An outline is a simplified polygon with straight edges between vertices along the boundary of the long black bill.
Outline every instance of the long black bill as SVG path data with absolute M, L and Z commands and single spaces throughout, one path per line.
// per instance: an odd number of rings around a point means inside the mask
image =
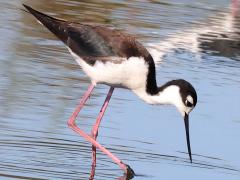
M 186 136 L 188 149 L 188 153 L 190 158 L 191 164 L 192 162 L 191 147 L 190 145 L 189 130 L 189 117 L 187 113 L 186 112 L 184 118 L 185 126 Z

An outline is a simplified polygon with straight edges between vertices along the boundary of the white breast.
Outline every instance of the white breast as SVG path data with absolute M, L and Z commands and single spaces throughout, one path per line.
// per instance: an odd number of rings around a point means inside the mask
M 145 62 L 143 58 L 133 57 L 132 57 L 128 59 L 124 59 L 119 63 L 114 63 L 111 61 L 106 62 L 98 61 L 93 65 L 94 66 L 88 64 L 82 59 L 74 53 L 69 49 L 70 52 L 73 56 L 77 62 L 82 68 L 85 73 L 89 76 L 93 84 L 106 84 L 115 87 L 127 88 L 133 90 L 140 88 L 146 87 L 146 81 L 148 70 L 148 66 Z

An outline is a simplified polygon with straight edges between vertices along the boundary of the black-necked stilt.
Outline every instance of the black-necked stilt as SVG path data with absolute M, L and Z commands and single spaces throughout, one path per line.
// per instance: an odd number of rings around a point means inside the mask
M 96 159 L 96 147 L 105 153 L 124 170 L 124 172 L 130 176 L 134 175 L 133 170 L 100 144 L 96 140 L 99 125 L 103 116 L 115 87 L 124 88 L 131 90 L 144 101 L 150 104 L 171 104 L 177 107 L 184 119 L 189 156 L 192 163 L 189 135 L 189 114 L 196 105 L 197 101 L 197 95 L 195 90 L 190 83 L 182 79 L 174 80 L 168 82 L 159 88 L 156 82 L 155 65 L 152 57 L 146 49 L 133 37 L 122 32 L 101 26 L 87 25 L 79 23 L 70 22 L 54 18 L 35 10 L 28 6 L 24 5 L 27 10 L 42 24 L 46 27 L 67 45 L 68 49 L 86 74 L 91 78 L 91 84 L 81 100 L 80 103 L 68 121 L 68 125 L 75 131 L 93 144 L 93 158 Z M 91 137 L 75 125 L 75 120 L 79 112 L 86 102 L 93 90 L 96 84 L 106 84 L 110 86 L 110 90 L 99 114 L 96 123 L 93 127 Z

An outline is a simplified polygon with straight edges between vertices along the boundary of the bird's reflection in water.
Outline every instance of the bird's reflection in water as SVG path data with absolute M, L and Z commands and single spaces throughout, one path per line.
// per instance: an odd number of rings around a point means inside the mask
M 93 154 L 92 158 L 92 162 L 90 174 L 89 180 L 94 180 L 96 170 L 96 166 L 97 162 L 96 161 L 96 147 L 92 146 L 92 156 Z M 124 174 L 117 179 L 118 180 L 128 180 L 132 178 L 129 177 L 125 174 Z
M 213 55 L 218 56 L 228 57 L 236 60 L 240 60 L 240 50 L 239 52 L 240 46 L 240 10 L 239 12 L 240 6 L 240 1 L 238 0 L 233 0 L 231 6 L 231 12 L 225 17 L 221 23 L 224 27 L 223 30 L 219 31 L 210 31 L 206 33 L 200 34 L 199 41 L 199 47 L 203 53 L 209 53 Z
M 90 174 L 89 180 L 94 180 L 95 174 L 96 170 L 95 172 L 96 168 L 96 158 L 92 158 L 92 162 Z M 126 176 L 128 175 L 125 174 L 121 176 L 116 180 L 129 180 L 130 178 Z M 96 147 L 95 149 L 93 148 L 92 147 L 93 151 L 92 149 L 93 152 L 92 153 L 96 155 Z
M 92 159 L 92 163 L 90 175 L 89 180 L 94 180 L 95 173 L 96 165 L 96 159 Z

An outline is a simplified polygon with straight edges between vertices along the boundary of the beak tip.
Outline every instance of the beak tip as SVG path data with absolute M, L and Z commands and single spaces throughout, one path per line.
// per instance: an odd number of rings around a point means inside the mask
M 191 148 L 190 144 L 189 131 L 189 119 L 188 114 L 185 113 L 184 120 L 185 124 L 186 136 L 187 142 L 188 152 L 190 160 L 191 164 L 192 163 L 192 159 Z

